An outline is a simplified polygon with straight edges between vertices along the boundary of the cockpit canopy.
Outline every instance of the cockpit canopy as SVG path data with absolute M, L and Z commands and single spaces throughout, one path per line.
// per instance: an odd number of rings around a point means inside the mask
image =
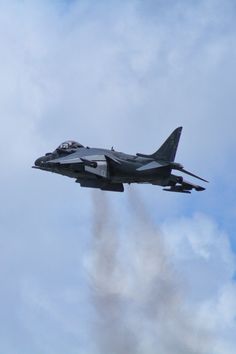
M 58 146 L 60 147 L 57 148 L 57 150 L 61 150 L 76 149 L 84 146 L 79 143 L 74 141 L 67 141 L 65 142 L 64 142 Z

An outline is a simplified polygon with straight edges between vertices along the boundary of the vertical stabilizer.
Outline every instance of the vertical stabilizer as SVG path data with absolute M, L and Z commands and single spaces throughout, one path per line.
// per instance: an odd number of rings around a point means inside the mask
M 153 158 L 156 160 L 161 160 L 165 161 L 172 162 L 175 160 L 175 157 L 178 145 L 182 130 L 182 127 L 177 127 L 179 128 L 176 128 L 161 146 L 154 154 L 153 154 L 149 156 Z

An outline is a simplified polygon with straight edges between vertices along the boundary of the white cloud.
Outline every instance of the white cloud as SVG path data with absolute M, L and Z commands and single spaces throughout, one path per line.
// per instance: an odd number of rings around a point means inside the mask
M 28 118 L 26 125 L 34 122 L 40 130 L 42 140 L 46 134 L 51 139 L 60 139 L 67 134 L 81 135 L 91 143 L 95 140 L 99 144 L 106 139 L 108 145 L 114 141 L 134 149 L 141 140 L 141 149 L 155 149 L 161 138 L 177 125 L 184 124 L 186 128 L 185 143 L 195 155 L 203 153 L 210 157 L 208 135 L 213 131 L 211 138 L 212 148 L 217 148 L 219 136 L 224 130 L 229 136 L 221 142 L 221 150 L 233 140 L 229 126 L 229 121 L 234 124 L 228 108 L 226 112 L 216 112 L 221 108 L 233 104 L 232 92 L 234 87 L 229 76 L 234 70 L 234 31 L 230 9 L 221 12 L 221 2 L 200 2 L 197 6 L 184 2 L 168 7 L 168 16 L 165 11 L 166 7 L 162 4 L 165 16 L 161 17 L 158 5 L 154 17 L 150 16 L 150 11 L 141 11 L 149 7 L 143 3 L 131 2 L 121 5 L 114 1 L 111 7 L 106 2 L 96 5 L 92 2 L 74 2 L 62 16 L 51 6 L 26 3 L 15 6 L 15 11 L 5 5 L 2 12 L 8 15 L 2 25 L 9 35 L 2 41 L 2 51 L 7 54 L 6 59 L 2 66 L 4 81 L 11 89 L 15 88 L 13 97 L 20 97 L 20 102 L 15 107 L 19 110 L 19 104 L 23 105 L 22 124 Z M 204 125 L 203 131 L 199 131 L 202 141 L 198 149 L 189 143 L 195 129 Z M 224 92 L 219 84 L 221 80 L 225 80 Z M 228 114 L 228 124 L 221 125 Z
M 215 336 L 214 345 L 212 351 L 215 353 L 231 353 L 235 345 L 234 336 L 235 330 L 236 306 L 235 293 L 236 289 L 234 279 L 236 268 L 236 260 L 231 248 L 228 236 L 221 230 L 220 230 L 215 222 L 205 215 L 197 214 L 192 219 L 184 218 L 166 223 L 163 229 L 166 236 L 165 239 L 168 244 L 171 259 L 179 273 L 182 274 L 185 286 L 185 295 L 189 299 L 185 301 L 191 304 L 189 308 L 199 322 L 199 325 L 209 329 Z

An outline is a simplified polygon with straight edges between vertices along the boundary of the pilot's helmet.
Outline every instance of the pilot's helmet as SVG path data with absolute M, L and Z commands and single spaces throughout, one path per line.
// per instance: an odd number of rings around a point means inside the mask
M 84 146 L 74 141 L 67 141 L 63 143 L 57 148 L 60 150 L 72 149 L 75 148 L 82 147 Z
M 68 149 L 69 147 L 69 146 L 68 142 L 66 142 L 62 143 L 59 147 L 61 149 Z

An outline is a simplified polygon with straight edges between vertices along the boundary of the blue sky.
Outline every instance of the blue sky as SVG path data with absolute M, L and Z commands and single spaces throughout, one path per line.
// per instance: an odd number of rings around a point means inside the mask
M 1 296 L 0 353 L 58 354 L 62 353 L 79 354 L 161 353 L 234 354 L 236 345 L 235 226 L 236 209 L 234 176 L 235 172 L 235 56 L 235 22 L 236 10 L 234 1 L 227 0 L 183 1 L 67 1 L 16 1 L 0 2 L 0 90 L 2 170 L 0 178 L 2 200 L 0 218 L 0 262 Z M 74 139 L 85 145 L 107 147 L 131 153 L 150 153 L 156 150 L 176 126 L 184 127 L 176 159 L 188 169 L 210 180 L 205 192 L 188 195 L 169 194 L 154 186 L 135 185 L 127 188 L 123 194 L 104 193 L 81 188 L 70 179 L 33 170 L 31 166 L 36 158 L 58 146 L 63 140 Z

